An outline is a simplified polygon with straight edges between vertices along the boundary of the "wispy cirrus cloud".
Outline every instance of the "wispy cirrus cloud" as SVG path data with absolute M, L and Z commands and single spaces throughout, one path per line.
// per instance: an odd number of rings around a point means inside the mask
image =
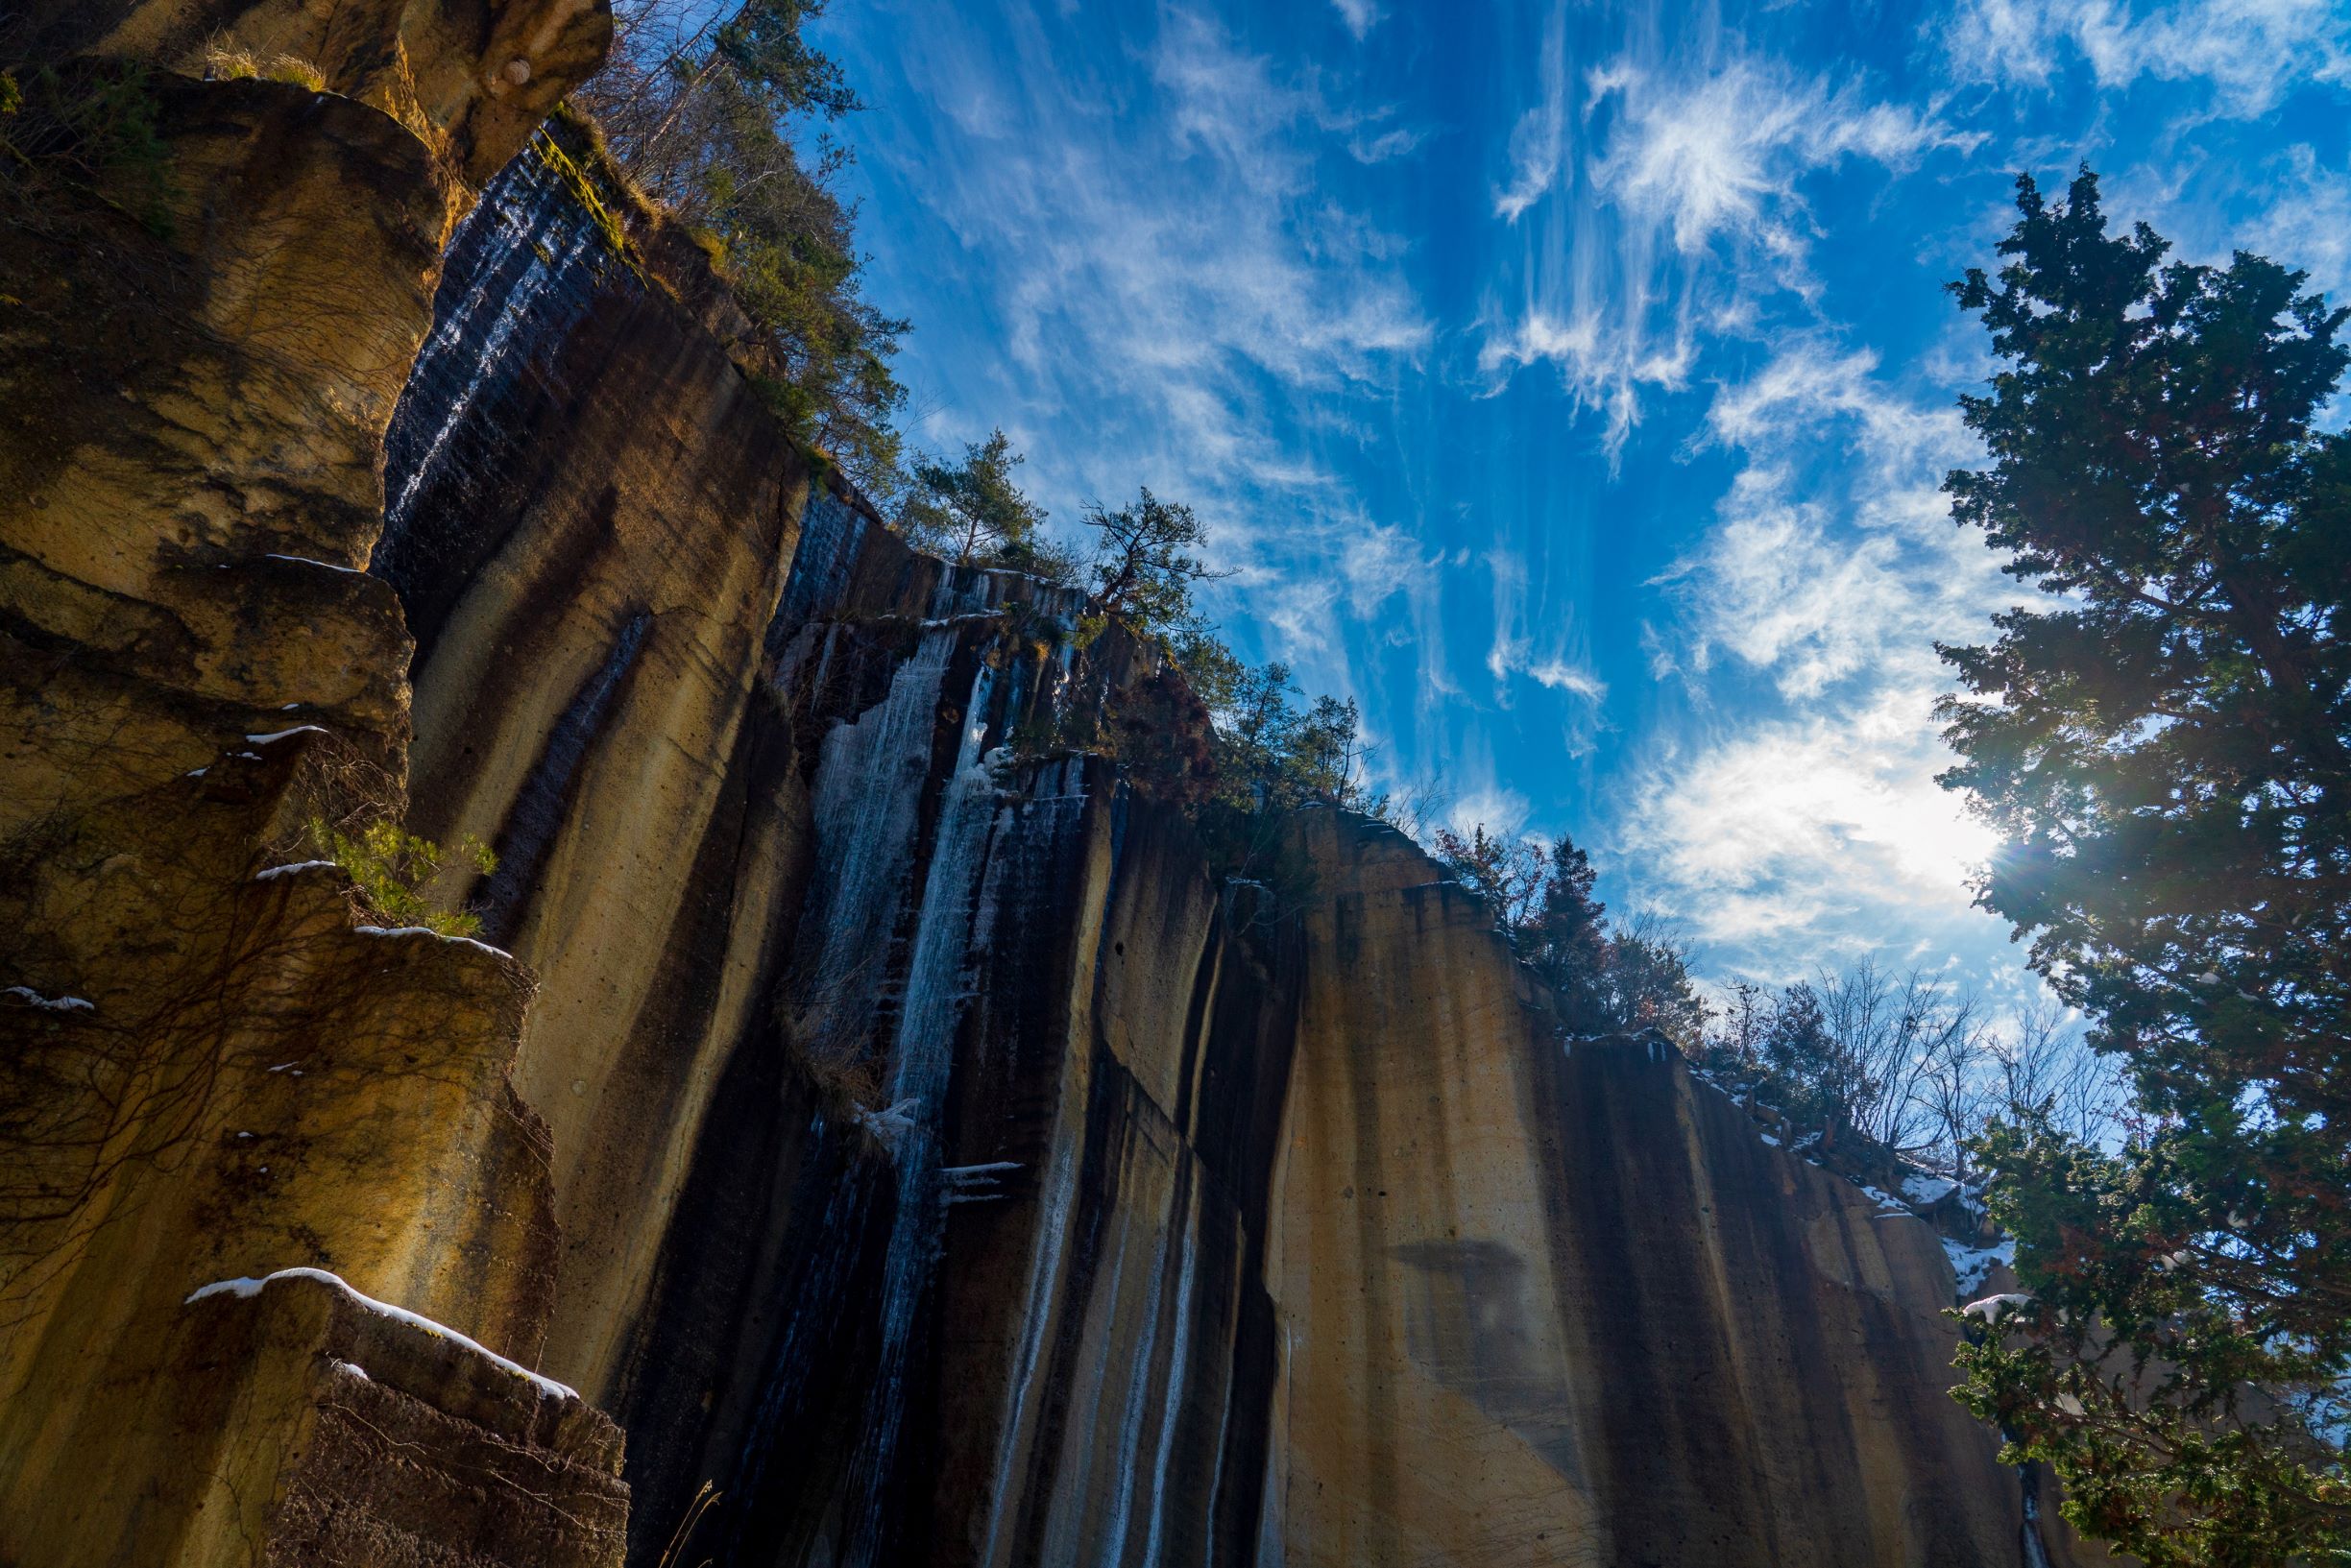
M 1940 25 L 1949 69 L 1957 80 L 2045 88 L 2071 61 L 2084 62 L 2102 89 L 2123 88 L 2142 78 L 2209 86 L 2210 105 L 2193 111 L 2242 118 L 2262 116 L 2297 82 L 2344 80 L 2351 75 L 2351 16 L 2331 0 L 2183 0 L 2171 5 L 2136 6 L 2110 0 L 1963 0 Z
M 1754 977 L 1782 982 L 1874 951 L 1901 961 L 1939 961 L 1957 952 L 1980 963 L 2000 953 L 2006 934 L 1997 922 L 1967 908 L 1966 879 L 1992 852 L 1993 835 L 1933 781 L 1942 760 L 1923 735 L 1926 714 L 1911 688 L 1894 685 L 1875 692 L 1866 704 L 1751 725 L 1660 757 L 1622 804 L 1611 851 L 1639 868 L 1642 893 L 1712 951 Z
M 1372 30 L 1385 16 L 1385 10 L 1373 0 L 1332 0 L 1333 6 L 1346 29 L 1359 41 L 1367 37 Z
M 1620 116 L 1592 170 L 1594 184 L 1612 202 L 1670 232 L 1675 248 L 1686 256 L 1703 252 L 1725 236 L 1773 255 L 1797 258 L 1809 242 L 1805 205 L 1795 187 L 1801 176 L 1858 156 L 1899 172 L 1937 148 L 1972 149 L 1982 134 L 1953 128 L 1927 111 L 1870 99 L 1856 82 L 1804 76 L 1773 62 L 1736 58 L 1705 74 L 1682 79 L 1620 65 L 1606 81 L 1597 103 L 1621 102 Z
M 1872 946 L 1898 932 L 1987 953 L 2000 946 L 2000 930 L 1965 907 L 1965 880 L 1991 849 L 1989 835 L 1933 778 L 1951 763 L 1928 716 L 1948 680 L 1932 644 L 1983 637 L 1990 614 L 2016 596 L 1990 551 L 1950 522 L 1937 486 L 1943 471 L 1978 454 L 1940 387 L 1921 401 L 1884 383 L 1876 354 L 1815 336 L 1789 340 L 1748 380 L 1718 388 L 1706 422 L 1707 438 L 1745 457 L 1709 527 L 1660 580 L 1677 614 L 1657 640 L 1658 664 L 1711 701 L 1716 669 L 1767 683 L 1779 701 L 1776 712 L 1744 699 L 1745 722 L 1653 737 L 1652 762 L 1616 813 L 1619 852 L 1638 858 L 1656 901 L 1707 941 L 1743 953 L 1758 975 L 1784 980 L 1844 946 Z
M 1033 426 L 1080 418 L 1111 439 L 1059 446 L 1052 469 L 1064 469 L 1072 452 L 1105 461 L 1069 489 L 1088 495 L 1112 470 L 1147 480 L 1218 473 L 1288 490 L 1328 485 L 1332 476 L 1290 443 L 1268 440 L 1269 399 L 1340 391 L 1379 377 L 1427 346 L 1433 326 L 1395 263 L 1410 242 L 1329 203 L 1318 186 L 1316 162 L 1348 141 L 1309 82 L 1282 74 L 1203 12 L 1168 9 L 1143 55 L 1144 81 L 1122 80 L 1114 92 L 1090 71 L 1070 69 L 1043 26 L 1016 30 L 1010 43 L 1024 66 L 1007 72 L 979 36 L 960 36 L 951 19 L 906 31 L 908 75 L 964 133 L 954 154 L 956 177 L 925 187 L 923 201 L 968 247 L 985 247 L 985 272 L 973 279 L 1000 342 L 1026 374 L 1005 381 L 1017 415 Z M 947 155 L 917 142 L 893 150 L 901 171 Z M 995 400 L 973 388 L 951 405 L 978 409 Z M 937 125 L 904 124 L 908 137 L 938 136 Z M 1120 136 L 1101 133 L 1110 117 L 1122 120 Z
M 1511 178 L 1495 200 L 1496 216 L 1515 224 L 1547 198 L 1565 204 L 1574 243 L 1536 256 L 1526 299 L 1491 324 L 1479 353 L 1479 369 L 1492 377 L 1542 363 L 1555 367 L 1577 405 L 1604 416 L 1608 449 L 1618 451 L 1640 416 L 1644 390 L 1682 390 L 1706 334 L 1755 335 L 1763 301 L 1781 292 L 1807 298 L 1815 289 L 1806 262 L 1815 224 L 1800 185 L 1807 177 L 1858 158 L 1899 175 L 1938 150 L 1972 151 L 1983 134 L 1951 125 L 1934 110 L 1874 99 L 1859 80 L 1803 73 L 1778 61 L 1733 54 L 1693 66 L 1623 58 L 1584 73 L 1580 102 L 1571 108 L 1563 49 L 1545 63 L 1539 102 L 1523 113 L 1511 138 Z
M 929 233 L 882 259 L 906 273 L 947 268 L 970 348 L 950 355 L 923 321 L 904 361 L 917 401 L 938 409 L 916 439 L 948 449 L 1001 423 L 1031 455 L 1025 476 L 1065 529 L 1088 501 L 1131 497 L 1138 483 L 1193 504 L 1209 525 L 1216 563 L 1243 572 L 1214 593 L 1220 608 L 1248 596 L 1255 628 L 1272 649 L 1314 663 L 1319 687 L 1352 687 L 1345 629 L 1373 614 L 1405 575 L 1392 525 L 1369 517 L 1351 476 L 1330 459 L 1431 345 L 1435 328 L 1403 266 L 1418 241 L 1332 194 L 1331 166 L 1399 165 L 1416 156 L 1426 128 L 1334 80 L 1327 65 L 1278 62 L 1207 10 L 1174 4 L 1134 19 L 950 9 L 899 17 L 880 48 L 858 62 L 862 80 L 902 78 L 898 97 L 927 111 L 866 121 L 866 160 L 903 182 L 884 199 Z M 1359 3 L 1342 17 L 1369 31 L 1378 10 Z

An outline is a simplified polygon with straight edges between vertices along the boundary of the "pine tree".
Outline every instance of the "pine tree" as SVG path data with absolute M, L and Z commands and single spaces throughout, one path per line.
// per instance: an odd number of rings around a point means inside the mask
M 951 556 L 958 564 L 1007 567 L 1059 579 L 1074 575 L 1075 565 L 1038 536 L 1047 515 L 1017 487 L 1012 470 L 1025 461 L 1002 429 L 995 429 L 985 442 L 967 444 L 961 462 L 951 464 L 934 460 L 917 461 L 900 520 L 903 530 L 918 544 Z
M 1995 643 L 1941 650 L 1964 688 L 1942 708 L 1960 763 L 1945 776 L 2004 837 L 1978 901 L 2012 923 L 2044 977 L 2095 1020 L 2094 1045 L 2127 1061 L 2145 1121 L 2119 1151 L 2080 1145 L 2034 1115 L 1996 1130 L 1977 1147 L 2032 1302 L 1963 1351 L 1963 1400 L 2059 1473 L 2069 1519 L 2155 1566 L 2351 1561 L 2351 1478 L 2325 1430 L 2351 1364 L 2351 442 L 2315 426 L 2351 356 L 2338 337 L 2347 313 L 2303 290 L 2304 275 L 2240 252 L 2224 269 L 2166 261 L 2168 244 L 2144 225 L 2111 235 L 2087 170 L 2052 204 L 2025 178 L 1998 276 L 1973 269 L 1952 292 L 1986 320 L 2002 368 L 1962 409 L 1993 462 L 1947 480 L 1956 520 L 1977 529 L 2044 597 L 1997 618 Z
M 1192 597 L 1193 586 L 1226 574 L 1210 569 L 1194 552 L 1205 546 L 1206 531 L 1190 507 L 1180 502 L 1161 501 L 1144 487 L 1137 501 L 1113 512 L 1098 505 L 1089 507 L 1080 520 L 1096 534 L 1089 572 L 1092 580 L 1084 614 L 1099 626 L 1115 620 L 1134 636 L 1175 643 L 1200 632 L 1200 618 Z
M 1616 1026 L 1608 988 L 1612 950 L 1604 905 L 1593 895 L 1596 875 L 1586 853 L 1563 834 L 1550 848 L 1547 879 L 1526 932 L 1529 962 L 1552 988 L 1567 1028 L 1576 1033 L 1597 1034 Z

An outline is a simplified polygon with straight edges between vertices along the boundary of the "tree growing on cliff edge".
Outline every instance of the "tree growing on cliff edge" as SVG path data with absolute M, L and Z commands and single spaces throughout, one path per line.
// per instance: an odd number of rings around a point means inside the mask
M 1996 642 L 1942 650 L 1964 688 L 1941 709 L 1960 761 L 1945 777 L 2003 837 L 1978 902 L 2010 921 L 2055 989 L 2095 1020 L 2094 1043 L 2128 1062 L 2146 1122 L 2117 1149 L 2081 1144 L 2031 1113 L 1997 1127 L 1977 1147 L 2032 1304 L 1963 1351 L 1963 1400 L 2060 1475 L 2068 1518 L 2155 1566 L 2351 1561 L 2351 1487 L 2336 1430 L 2351 1363 L 2351 440 L 2314 427 L 2351 356 L 2338 337 L 2347 314 L 2303 289 L 2304 275 L 2240 252 L 2224 269 L 2166 261 L 2167 244 L 2145 226 L 2112 235 L 2087 170 L 2053 203 L 2024 178 L 1998 275 L 1972 270 L 1952 289 L 1962 308 L 1982 313 L 2003 366 L 1962 408 L 1993 462 L 1947 480 L 1956 521 L 1977 529 L 2044 597 L 1996 618 Z
M 1096 505 L 1088 507 L 1080 521 L 1095 534 L 1083 616 L 1097 628 L 1115 621 L 1132 635 L 1168 644 L 1200 630 L 1200 619 L 1192 596 L 1195 584 L 1224 575 L 1208 567 L 1197 553 L 1205 543 L 1205 529 L 1188 504 L 1160 500 L 1143 487 L 1136 501 L 1114 511 Z
M 1040 536 L 1047 514 L 1018 488 L 1011 471 L 1025 461 L 1002 429 L 995 429 L 985 442 L 967 444 L 961 461 L 953 464 L 928 458 L 914 463 L 899 520 L 903 532 L 920 547 L 952 557 L 958 564 L 1009 567 L 1061 582 L 1075 578 L 1078 568 L 1073 559 Z
M 824 0 L 617 0 L 614 47 L 605 69 L 574 94 L 633 182 L 702 238 L 717 270 L 773 350 L 778 374 L 762 379 L 762 391 L 800 437 L 833 454 L 869 494 L 886 500 L 901 483 L 895 417 L 905 398 L 889 365 L 909 324 L 883 313 L 861 295 L 862 260 L 855 246 L 856 209 L 836 188 L 851 155 L 825 128 L 861 107 L 836 63 L 806 42 L 802 29 L 824 11 Z
M 1687 952 L 1658 920 L 1646 913 L 1611 929 L 1604 906 L 1593 894 L 1595 876 L 1585 853 L 1564 836 L 1548 846 L 1529 837 L 1491 832 L 1480 823 L 1466 836 L 1448 827 L 1436 829 L 1431 849 L 1462 883 L 1485 902 L 1520 957 L 1553 992 L 1563 1026 L 1582 1035 L 1655 1027 L 1686 1050 L 1697 1050 L 1709 1012 L 1689 972 Z

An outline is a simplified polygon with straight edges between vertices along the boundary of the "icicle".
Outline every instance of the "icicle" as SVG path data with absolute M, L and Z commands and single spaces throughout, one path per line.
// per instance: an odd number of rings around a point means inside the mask
M 1002 1190 L 1000 1179 L 1003 1173 L 1023 1168 L 1019 1162 L 992 1162 L 983 1164 L 940 1169 L 938 1174 L 942 1184 L 940 1198 L 942 1206 L 1000 1200 L 1011 1195 Z
M 844 1561 L 868 1568 L 880 1558 L 884 1532 L 882 1506 L 904 1411 L 904 1385 L 914 1324 L 935 1254 L 942 1204 L 931 1201 L 938 1190 L 937 1120 L 950 1075 L 951 1049 L 965 990 L 963 978 L 974 907 L 997 812 L 995 770 L 1007 760 L 1004 751 L 982 756 L 994 671 L 983 663 L 975 676 L 955 769 L 942 795 L 892 1056 L 891 1099 L 913 1102 L 910 1127 L 898 1146 L 898 1205 L 885 1263 L 880 1362 L 872 1414 L 859 1469 L 869 1481 Z M 952 634 L 936 631 L 929 636 L 952 641 Z
M 600 230 L 533 148 L 497 179 L 450 243 L 448 265 L 451 278 L 471 277 L 472 284 L 452 299 L 445 290 L 434 327 L 419 353 L 386 443 L 388 497 L 376 555 L 387 564 L 397 560 L 413 507 L 424 485 L 445 466 L 452 441 L 488 387 L 508 377 L 510 350 L 562 330 L 577 313 L 575 308 L 548 309 L 545 302 L 559 291 L 585 295 L 584 278 L 574 276 L 603 259 Z M 451 394 L 447 386 L 461 371 L 465 377 Z
M 1191 1339 L 1192 1306 L 1198 1260 L 1198 1208 L 1196 1203 L 1184 1236 L 1175 1313 L 1175 1338 L 1166 1386 L 1162 1393 L 1161 1426 L 1152 1468 L 1153 1487 L 1143 1568 L 1158 1568 L 1161 1558 L 1170 1462 L 1184 1392 Z
M 860 1042 L 883 989 L 875 966 L 897 921 L 931 751 L 941 680 L 956 642 L 952 632 L 928 634 L 914 656 L 898 668 L 885 700 L 851 723 L 836 725 L 825 737 L 812 804 L 820 879 L 812 895 L 808 925 L 822 937 L 798 985 L 799 1005 L 821 1033 L 810 1046 L 820 1051 L 835 1042 Z
M 817 616 L 839 609 L 868 524 L 864 515 L 832 495 L 822 484 L 815 484 L 804 507 L 799 540 L 769 635 L 769 652 L 776 652 L 780 641 Z

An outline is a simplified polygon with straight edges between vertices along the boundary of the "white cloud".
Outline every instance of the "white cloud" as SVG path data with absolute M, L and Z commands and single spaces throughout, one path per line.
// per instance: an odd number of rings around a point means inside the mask
M 2351 291 L 2351 170 L 2322 166 L 2309 146 L 2297 146 L 2289 151 L 2292 179 L 2275 184 L 2273 199 L 2239 244 L 2282 263 L 2310 273 L 2310 284 L 2340 302 Z
M 1569 133 L 1566 14 L 1563 3 L 1555 5 L 1547 19 L 1539 51 L 1538 101 L 1519 115 L 1508 141 L 1511 175 L 1495 198 L 1495 214 L 1514 223 L 1551 189 L 1564 163 Z
M 1609 688 L 1592 670 L 1559 658 L 1553 658 L 1530 666 L 1526 672 L 1539 684 L 1549 688 L 1567 691 L 1594 703 L 1604 702 Z
M 1654 633 L 1653 663 L 1706 696 L 1724 668 L 1767 680 L 1780 700 L 1777 713 L 1746 697 L 1724 706 L 1752 715 L 1740 728 L 1659 739 L 1638 784 L 1614 811 L 1614 853 L 1638 869 L 1642 893 L 1761 977 L 1784 980 L 1819 962 L 1905 940 L 1966 948 L 1982 963 L 2001 952 L 2001 927 L 1966 909 L 1965 880 L 1991 850 L 1991 835 L 1932 781 L 1951 761 L 1928 718 L 1935 697 L 1950 685 L 1931 643 L 1981 638 L 1990 613 L 2015 596 L 1978 538 L 1951 524 L 1936 487 L 1943 471 L 1976 452 L 1939 387 L 1923 403 L 1895 391 L 1878 375 L 1877 356 L 1815 337 L 1790 340 L 1749 380 L 1718 388 L 1705 426 L 1709 440 L 1751 455 L 1719 503 L 1714 526 L 1665 576 L 1678 615 Z
M 2072 56 L 2081 59 L 2102 89 L 2122 89 L 2143 77 L 2210 85 L 2212 112 L 2234 118 L 2258 118 L 2300 81 L 2341 81 L 2351 74 L 2351 18 L 2332 0 L 2186 0 L 2168 6 L 2135 7 L 2111 0 L 1964 0 L 1943 26 L 1942 37 L 1951 72 L 1957 80 L 2045 88 Z
M 1794 182 L 1799 176 L 1857 155 L 1897 170 L 1911 167 L 1924 153 L 1939 147 L 1973 148 L 1981 138 L 1903 108 L 1863 101 L 1854 83 L 1835 87 L 1757 61 L 1737 60 L 1695 80 L 1659 82 L 1625 72 L 1623 116 L 1593 174 L 1596 182 L 1613 201 L 1670 229 L 1676 247 L 1686 255 L 1700 252 L 1727 233 L 1779 255 L 1799 255 L 1805 247 Z
M 1091 499 L 1115 503 L 1140 484 L 1191 502 L 1208 524 L 1220 566 L 1283 559 L 1281 604 L 1273 634 L 1331 659 L 1325 685 L 1347 686 L 1337 606 L 1371 608 L 1369 568 L 1343 553 L 1369 525 L 1354 494 L 1308 436 L 1381 399 L 1431 341 L 1433 328 L 1401 265 L 1413 243 L 1338 202 L 1318 173 L 1324 161 L 1402 158 L 1421 134 L 1387 108 L 1337 105 L 1314 70 L 1294 71 L 1245 46 L 1218 20 L 1176 6 L 1157 12 L 1157 31 L 1114 73 L 1073 69 L 1064 36 L 1030 16 L 999 37 L 984 18 L 943 17 L 909 32 L 904 52 L 867 65 L 905 73 L 907 96 L 951 107 L 944 116 L 895 116 L 871 162 L 900 171 L 954 242 L 923 248 L 919 265 L 965 269 L 970 335 L 989 351 L 964 355 L 960 384 L 934 392 L 921 382 L 933 326 L 913 334 L 904 365 L 916 390 L 1006 425 L 1052 432 L 1024 475 L 1064 528 Z M 1319 591 L 1335 572 L 1348 584 L 1345 600 Z
M 1574 625 L 1567 617 L 1550 615 L 1530 616 L 1527 601 L 1529 584 L 1526 561 L 1517 551 L 1497 544 L 1483 556 L 1492 582 L 1493 634 L 1485 664 L 1495 685 L 1495 704 L 1505 710 L 1513 706 L 1512 680 L 1522 676 L 1550 690 L 1566 692 L 1596 706 L 1605 701 L 1609 688 L 1584 659 L 1569 656 Z M 1539 625 L 1548 650 L 1538 655 L 1533 628 Z M 1588 745 L 1580 725 L 1575 732 L 1577 746 Z
M 1526 822 L 1530 809 L 1527 798 L 1519 791 L 1488 784 L 1455 797 L 1447 814 L 1448 825 L 1465 835 L 1481 825 L 1491 835 L 1515 835 Z
M 1678 390 L 1684 386 L 1696 352 L 1691 334 L 1684 329 L 1660 342 L 1637 312 L 1612 321 L 1589 311 L 1571 321 L 1560 321 L 1537 308 L 1505 336 L 1490 336 L 1479 351 L 1479 369 L 1490 375 L 1546 361 L 1556 365 L 1575 408 L 1602 413 L 1606 422 L 1606 445 L 1612 452 L 1618 451 L 1640 417 L 1640 388 Z
M 1384 18 L 1385 12 L 1373 0 L 1331 0 L 1344 24 L 1354 37 L 1360 41 Z
M 1772 722 L 1663 760 L 1626 805 L 1611 850 L 1638 870 L 1640 888 L 1707 944 L 1738 953 L 1763 977 L 1785 981 L 1826 962 L 1909 938 L 1994 953 L 2004 933 L 1998 924 L 1966 908 L 1965 882 L 1992 852 L 1993 838 L 1932 776 L 1950 761 L 1927 730 L 1927 690 L 1906 685 L 1883 690 L 1863 710 Z
M 1924 407 L 1888 390 L 1876 376 L 1877 356 L 1814 338 L 1788 342 L 1750 381 L 1718 389 L 1707 423 L 1713 440 L 1758 455 L 1740 470 L 1718 506 L 1716 525 L 1662 576 L 1682 608 L 1682 641 L 1658 662 L 1695 678 L 1708 673 L 1721 652 L 1771 679 L 1784 699 L 1816 699 L 1842 682 L 1933 666 L 1931 640 L 1970 636 L 2009 594 L 1990 552 L 1950 523 L 1938 488 L 1942 473 L 1977 451 L 1942 397 Z M 1823 455 L 1843 483 L 1810 488 L 1799 459 Z
M 1628 57 L 1586 72 L 1582 119 L 1571 139 L 1563 47 L 1546 61 L 1538 103 L 1521 114 L 1510 144 L 1511 178 L 1496 199 L 1496 213 L 1514 222 L 1557 190 L 1564 215 L 1530 246 L 1529 277 L 1521 300 L 1491 308 L 1477 363 L 1490 379 L 1542 362 L 1556 366 L 1578 410 L 1601 414 L 1611 455 L 1620 452 L 1649 393 L 1684 387 L 1704 334 L 1754 335 L 1764 298 L 1784 292 L 1807 300 L 1815 290 L 1807 264 L 1814 225 L 1800 186 L 1806 178 L 1855 158 L 1904 174 L 1936 149 L 1972 150 L 1982 138 L 1924 110 L 1870 100 L 1859 82 L 1808 76 L 1774 61 L 1738 56 L 1699 68 L 1667 69 Z
M 1833 541 L 1820 508 L 1788 501 L 1784 474 L 1752 470 L 1740 476 L 1723 508 L 1724 519 L 1695 555 L 1683 559 L 1665 580 L 1681 590 L 1691 618 L 1690 654 L 1681 666 L 1700 675 L 1711 668 L 1716 648 L 1726 650 L 1747 665 L 1770 672 L 1783 697 L 1810 697 L 1870 664 L 1906 616 L 1911 592 L 1887 540 Z

